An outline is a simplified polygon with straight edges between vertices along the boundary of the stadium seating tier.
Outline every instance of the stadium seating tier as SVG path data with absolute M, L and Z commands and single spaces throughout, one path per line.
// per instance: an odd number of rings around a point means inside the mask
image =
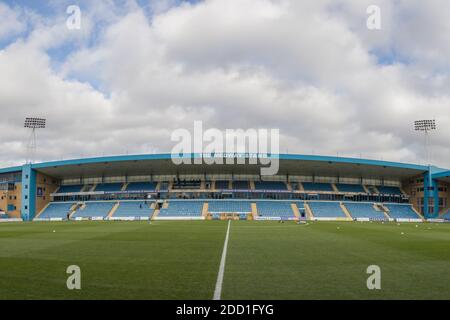
M 57 191 L 57 193 L 74 193 L 82 191 L 83 185 L 62 185 Z
M 218 189 L 229 189 L 229 182 L 224 180 L 219 180 L 215 182 L 215 188 Z
M 383 212 L 375 210 L 373 203 L 360 203 L 348 202 L 344 202 L 345 207 L 346 207 L 350 214 L 353 218 L 367 218 L 375 220 L 382 220 L 386 219 L 386 218 Z
M 94 191 L 101 191 L 108 192 L 121 191 L 122 187 L 123 187 L 123 183 L 102 183 L 97 185 Z
M 243 200 L 243 201 L 221 200 L 216 200 L 214 201 L 210 201 L 208 202 L 209 206 L 209 212 L 212 213 L 250 213 L 251 211 L 251 201 L 247 201 Z
M 285 183 L 280 181 L 256 181 L 255 184 L 255 189 L 258 190 L 279 190 L 283 191 L 287 190 L 287 187 Z
M 387 204 L 383 205 L 390 211 L 388 213 L 391 218 L 398 219 L 418 219 L 420 218 L 413 209 L 411 205 L 409 204 Z
M 152 215 L 153 211 L 150 206 L 152 204 L 145 201 L 121 201 L 116 211 L 114 212 L 113 217 L 149 217 Z
M 102 217 L 106 217 L 112 209 L 116 202 L 85 202 L 85 206 L 82 210 L 82 208 L 77 209 L 77 210 L 73 216 L 73 218 L 83 218 Z
M 187 200 L 181 200 L 168 201 L 168 208 L 162 208 L 159 213 L 158 217 L 193 217 L 202 215 L 203 201 Z
M 358 184 L 336 184 L 337 189 L 341 192 L 348 193 L 365 193 L 365 191 L 362 185 Z
M 318 183 L 304 182 L 302 183 L 305 191 L 313 191 L 332 192 L 334 191 L 331 184 L 329 183 Z
M 292 210 L 291 202 L 283 201 L 256 201 L 257 211 L 259 216 L 264 217 L 273 217 L 290 218 L 294 218 L 295 216 Z
M 126 190 L 129 191 L 152 191 L 156 190 L 157 183 L 153 182 L 132 182 L 128 184 Z
M 380 194 L 398 195 L 403 195 L 399 187 L 387 186 L 377 186 L 377 188 Z
M 240 190 L 250 190 L 249 181 L 233 181 L 232 183 L 233 189 Z
M 69 214 L 71 207 L 75 204 L 72 202 L 66 202 L 62 203 L 56 202 L 54 203 L 50 203 L 45 209 L 38 217 L 40 219 L 61 218 L 66 219 L 67 217 L 68 212 Z
M 321 218 L 345 218 L 346 216 L 344 212 L 342 210 L 339 203 L 337 202 L 318 202 L 310 201 L 312 202 L 308 202 L 309 206 L 312 211 L 314 217 Z

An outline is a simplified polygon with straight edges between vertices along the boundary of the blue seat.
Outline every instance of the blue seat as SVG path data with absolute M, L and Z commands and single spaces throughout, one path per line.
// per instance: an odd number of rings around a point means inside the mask
M 385 186 L 377 186 L 377 188 L 380 194 L 397 195 L 403 195 L 399 187 Z
M 162 208 L 159 213 L 158 217 L 192 217 L 201 216 L 203 207 L 203 201 L 189 200 L 173 200 L 168 202 L 168 208 Z
M 210 214 L 211 213 L 251 213 L 251 203 L 250 201 L 240 200 L 210 200 L 212 201 L 208 201 L 208 206 Z
M 389 210 L 388 215 L 395 219 L 399 218 L 402 219 L 418 219 L 420 218 L 413 209 L 411 205 L 409 204 L 385 204 L 384 206 Z
M 300 211 L 303 210 L 304 210 L 304 201 L 300 201 L 296 200 L 292 202 L 294 203 L 298 206 L 297 207 Z
M 256 201 L 257 211 L 259 216 L 266 217 L 280 217 L 291 218 L 295 217 L 291 206 L 291 202 L 281 201 Z
M 190 181 L 182 180 L 177 180 L 173 182 L 172 188 L 180 190 L 181 189 L 200 189 L 201 187 L 201 181 L 199 180 L 188 180 Z
M 95 191 L 103 191 L 108 192 L 121 191 L 122 187 L 123 187 L 123 183 L 101 183 L 96 186 Z
M 365 191 L 362 185 L 358 184 L 336 184 L 336 186 L 340 192 L 357 193 L 365 193 Z
M 304 182 L 302 183 L 305 191 L 321 191 L 332 192 L 334 191 L 331 184 L 329 183 L 318 183 Z
M 344 212 L 342 210 L 339 203 L 337 202 L 308 202 L 309 206 L 312 211 L 314 217 L 333 218 L 345 218 L 346 216 Z
M 82 191 L 83 185 L 62 185 L 57 191 L 57 193 L 74 193 Z
M 280 190 L 284 191 L 287 190 L 287 187 L 285 183 L 280 181 L 255 181 L 255 189 L 258 190 L 276 190 L 276 191 Z
M 114 212 L 113 217 L 149 217 L 153 214 L 153 209 L 151 209 L 151 203 L 145 203 L 145 201 L 121 201 L 116 211 Z
M 75 218 L 81 217 L 82 218 L 103 217 L 106 217 L 109 213 L 115 204 L 115 202 L 85 202 L 85 206 L 86 205 L 84 209 L 78 209 L 74 215 L 72 216 Z
M 215 182 L 215 188 L 218 189 L 229 189 L 229 182 L 224 180 L 219 180 Z
M 450 210 L 448 211 L 443 215 L 442 214 L 441 218 L 446 220 L 450 220 Z
M 132 182 L 128 184 L 126 190 L 129 191 L 152 191 L 156 190 L 156 188 L 157 184 L 154 182 Z
M 160 186 L 159 190 L 162 191 L 168 191 L 169 187 L 169 182 L 163 181 L 165 182 L 160 182 Z
M 44 211 L 40 214 L 39 219 L 59 218 L 63 218 L 63 219 L 67 218 L 67 214 L 69 213 L 71 208 L 74 204 L 73 202 L 65 202 L 63 203 L 57 202 L 53 203 L 50 203 Z
M 353 218 L 368 218 L 374 220 L 385 220 L 386 218 L 383 212 L 375 210 L 374 205 L 371 203 L 366 203 L 348 202 L 344 202 L 345 207 L 346 207 L 350 214 Z
M 249 182 L 247 181 L 233 181 L 232 183 L 233 189 L 240 190 L 248 190 L 250 189 Z

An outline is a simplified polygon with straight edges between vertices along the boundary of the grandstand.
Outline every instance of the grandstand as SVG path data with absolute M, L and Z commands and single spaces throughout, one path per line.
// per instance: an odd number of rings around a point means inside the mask
M 160 299 L 189 298 L 212 299 L 224 247 L 227 248 L 223 294 L 224 299 L 233 298 L 252 299 L 256 298 L 305 299 L 353 297 L 420 298 L 427 294 L 440 298 L 445 290 L 442 279 L 444 272 L 429 272 L 429 270 L 444 270 L 449 261 L 447 244 L 441 240 L 449 226 L 450 172 L 426 166 L 370 160 L 314 156 L 280 155 L 279 171 L 275 176 L 267 177 L 260 175 L 261 165 L 175 165 L 168 155 L 136 155 L 59 161 L 24 165 L 20 167 L 0 169 L 0 222 L 5 271 L 2 283 L 10 284 L 0 290 L 4 297 L 49 298 L 122 298 L 125 292 L 127 297 Z M 95 285 L 75 294 L 65 288 L 65 270 L 69 264 L 81 265 L 86 278 L 95 277 Z M 379 294 L 365 288 L 367 265 L 377 263 L 390 270 Z M 38 270 L 40 274 L 50 278 L 57 275 L 59 279 L 43 283 L 30 276 L 30 270 Z M 411 289 L 410 278 L 421 275 L 421 292 Z M 329 277 L 340 287 L 330 292 Z M 427 221 L 443 222 L 437 226 L 418 224 Z M 439 295 L 429 289 L 441 285 Z M 19 218 L 37 223 L 21 223 Z M 307 289 L 297 293 L 306 284 Z
M 109 157 L 49 162 L 4 169 L 0 169 L 0 181 L 3 181 L 4 194 L 1 198 L 0 206 L 10 218 L 35 219 L 66 219 L 69 212 L 72 219 L 109 219 L 150 217 L 159 219 L 170 218 L 239 219 L 288 218 L 365 220 L 438 218 L 449 210 L 450 196 L 450 171 L 434 167 L 431 180 L 428 166 L 361 159 L 295 155 L 279 155 L 279 173 L 269 178 L 258 175 L 262 165 L 177 165 L 171 162 L 171 155 L 165 154 Z

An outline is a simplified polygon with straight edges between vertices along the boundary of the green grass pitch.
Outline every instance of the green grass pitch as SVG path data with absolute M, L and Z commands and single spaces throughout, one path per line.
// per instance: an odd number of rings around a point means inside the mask
M 293 223 L 232 221 L 230 232 L 222 292 L 222 299 L 450 299 L 450 224 L 378 223 L 315 222 L 300 226 Z M 226 221 L 156 221 L 151 224 L 144 222 L 78 222 L 6 223 L 0 224 L 0 299 L 212 299 L 227 228 Z M 368 290 L 366 286 L 367 275 L 366 270 L 369 265 L 378 265 L 381 269 L 381 290 Z M 81 269 L 81 290 L 68 290 L 66 268 L 70 265 L 78 265 Z

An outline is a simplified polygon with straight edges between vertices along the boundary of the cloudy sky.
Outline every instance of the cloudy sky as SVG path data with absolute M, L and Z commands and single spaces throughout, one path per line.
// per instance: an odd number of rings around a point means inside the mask
M 233 129 L 242 128 L 280 128 L 280 152 L 348 156 L 420 163 L 425 163 L 423 137 L 412 130 L 414 119 L 435 118 L 440 129 L 431 136 L 433 163 L 450 168 L 450 3 L 446 0 L 368 0 L 226 0 L 186 1 L 166 0 L 38 1 L 0 0 L 0 166 L 20 164 L 25 160 L 29 132 L 22 127 L 25 116 L 47 117 L 47 129 L 38 133 L 38 160 L 63 159 L 103 155 L 169 152 L 174 144 L 169 137 L 176 128 L 192 129 L 194 120 L 202 120 L 205 128 Z M 369 30 L 366 25 L 368 16 L 366 8 L 375 3 L 381 10 L 381 30 Z M 66 8 L 77 4 L 81 10 L 81 29 L 68 29 Z

